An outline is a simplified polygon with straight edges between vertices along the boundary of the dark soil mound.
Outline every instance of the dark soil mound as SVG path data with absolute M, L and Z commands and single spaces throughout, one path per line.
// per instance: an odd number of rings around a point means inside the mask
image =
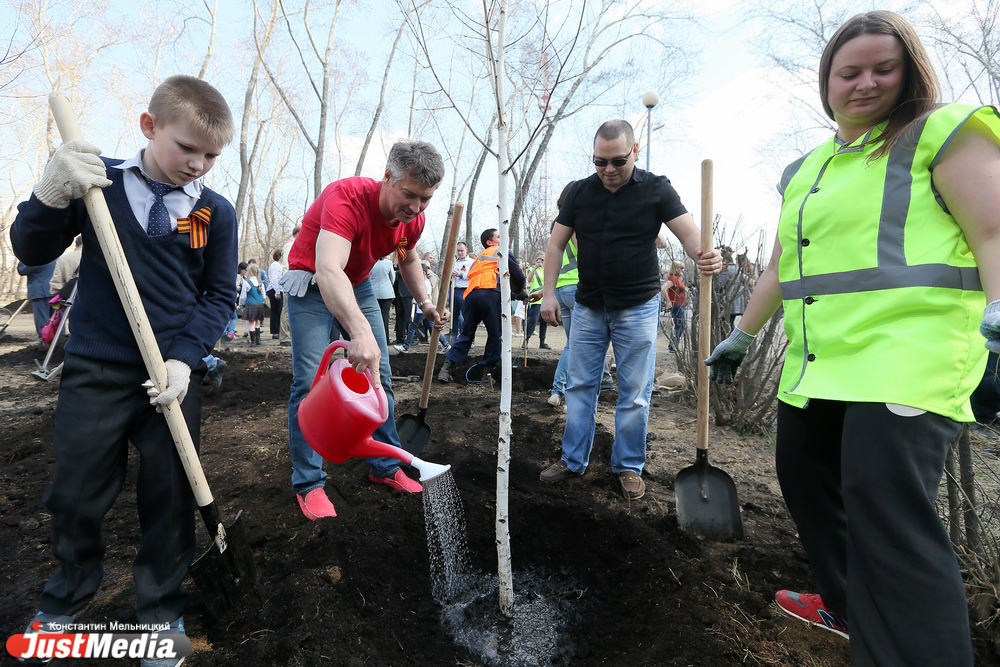
M 769 480 L 769 443 L 728 437 L 733 457 L 725 464 L 739 486 L 747 538 L 739 543 L 711 543 L 679 532 L 674 512 L 672 487 L 675 471 L 694 461 L 691 408 L 657 397 L 651 427 L 647 496 L 630 504 L 618 496 L 608 463 L 613 435 L 599 420 L 591 468 L 584 477 L 553 485 L 538 481 L 539 470 L 558 458 L 563 415 L 545 403 L 555 363 L 553 356 L 514 370 L 510 486 L 510 519 L 515 587 L 523 573 L 553 573 L 553 594 L 570 619 L 554 664 L 717 665 L 848 665 L 846 642 L 824 632 L 812 631 L 773 612 L 770 601 L 776 588 L 811 586 L 807 566 L 786 513 Z M 289 482 L 286 403 L 291 376 L 287 351 L 273 348 L 264 351 L 223 353 L 229 364 L 221 393 L 205 400 L 202 460 L 219 507 L 230 520 L 243 509 L 259 572 L 259 588 L 225 617 L 211 617 L 194 589 L 186 619 L 195 650 L 185 665 L 483 665 L 481 654 L 459 647 L 441 624 L 439 604 L 432 598 L 422 499 L 368 483 L 364 460 L 329 467 L 327 490 L 339 513 L 335 519 L 309 523 L 299 512 Z M 29 377 L 34 352 L 0 356 L 0 364 L 16 371 L 0 378 L 0 490 L 2 584 L 0 626 L 19 633 L 53 567 L 41 497 L 51 472 L 51 425 L 56 386 Z M 486 386 L 461 383 L 434 388 L 427 417 L 434 435 L 421 457 L 450 464 L 465 508 L 472 565 L 483 573 L 496 573 L 495 506 L 498 394 Z M 132 620 L 134 597 L 129 563 L 140 533 L 135 514 L 133 476 L 105 521 L 108 546 L 104 587 L 79 621 Z M 419 383 L 398 382 L 396 414 L 416 413 Z M 424 357 L 406 353 L 392 358 L 395 375 L 423 374 Z M 977 642 L 982 665 L 999 664 L 984 642 Z M 613 395 L 602 401 L 602 413 L 613 409 Z M 740 456 L 755 463 L 743 470 Z

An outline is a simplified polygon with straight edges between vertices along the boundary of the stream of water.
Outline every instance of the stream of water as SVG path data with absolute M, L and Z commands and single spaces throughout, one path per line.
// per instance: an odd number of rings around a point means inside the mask
M 564 662 L 573 655 L 573 646 L 567 631 L 575 615 L 575 602 L 583 593 L 563 574 L 530 570 L 515 574 L 515 604 L 512 618 L 504 617 L 499 611 L 497 576 L 474 570 L 470 560 L 464 510 L 457 486 L 450 471 L 424 483 L 423 501 L 430 567 L 432 594 L 441 606 L 442 624 L 457 643 L 488 665 L 507 666 L 546 666 Z

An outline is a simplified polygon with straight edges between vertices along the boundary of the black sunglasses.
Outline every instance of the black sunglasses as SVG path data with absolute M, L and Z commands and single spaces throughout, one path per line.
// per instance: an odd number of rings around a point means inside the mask
M 609 162 L 616 167 L 620 167 L 625 166 L 628 161 L 629 155 L 628 153 L 625 157 L 618 157 L 610 159 L 594 157 L 592 158 L 593 164 L 597 167 L 602 168 L 607 166 Z

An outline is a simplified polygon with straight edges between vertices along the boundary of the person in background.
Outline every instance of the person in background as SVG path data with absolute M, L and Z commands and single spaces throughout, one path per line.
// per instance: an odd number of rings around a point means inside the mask
M 58 260 L 54 260 L 38 266 L 31 266 L 22 262 L 17 263 L 18 274 L 27 277 L 27 297 L 31 302 L 33 312 L 36 335 L 41 345 L 42 330 L 50 319 L 52 312 L 49 302 L 51 295 L 49 291 L 49 285 Z
M 456 257 L 452 273 L 453 297 L 451 341 L 456 341 L 464 323 L 464 292 L 468 285 L 469 279 L 468 273 L 475 260 L 468 256 L 468 247 L 465 242 L 459 241 L 456 246 Z
M 429 340 L 434 322 L 422 315 L 410 323 L 406 340 L 402 346 L 393 346 L 397 352 L 407 352 L 414 343 L 417 337 L 422 334 Z M 428 259 L 423 259 L 420 264 L 424 274 L 424 287 L 431 300 L 436 303 L 439 291 L 437 278 Z M 437 348 L 438 355 L 446 352 L 450 342 L 446 336 L 440 336 L 441 345 Z
M 82 252 L 83 236 L 76 236 L 72 250 L 64 253 L 57 261 L 52 277 L 49 284 L 49 291 L 51 295 L 61 294 L 68 284 L 72 290 L 71 282 L 77 277 L 82 256 Z M 69 298 L 69 291 L 66 297 Z
M 745 255 L 734 258 L 732 249 L 724 245 L 721 249 L 726 267 L 715 283 L 715 287 L 722 298 L 723 303 L 729 302 L 729 319 L 730 331 L 735 325 L 738 318 L 742 317 L 746 307 L 748 291 L 747 284 L 751 277 L 745 271 L 747 264 Z
M 272 254 L 272 262 L 269 266 L 267 273 L 266 292 L 270 306 L 270 331 L 272 339 L 279 339 L 280 321 L 283 303 L 280 283 L 280 279 L 284 271 L 281 262 L 283 256 L 281 250 L 275 250 Z
M 394 270 L 395 274 L 394 282 L 395 336 L 394 346 L 401 346 L 405 344 L 407 339 L 410 325 L 412 319 L 411 314 L 413 298 L 409 288 L 401 275 L 397 254 Z
M 283 307 L 281 312 L 280 321 L 279 345 L 285 347 L 291 346 L 291 338 L 287 307 Z M 292 230 L 292 239 L 286 243 L 282 250 L 282 274 L 288 270 L 288 256 L 295 239 L 301 228 L 301 224 L 296 224 Z
M 247 264 L 244 262 L 239 262 L 238 269 L 235 280 L 235 287 L 233 301 L 233 312 L 229 322 L 224 332 L 224 337 L 229 340 L 237 339 L 236 329 L 239 317 L 239 298 L 247 271 Z
M 547 323 L 543 320 L 539 321 L 544 280 L 544 253 L 540 253 L 535 259 L 535 265 L 528 273 L 528 302 L 524 341 L 521 347 L 526 348 L 536 326 L 539 328 L 539 349 L 552 349 L 545 342 L 547 330 Z
M 668 351 L 675 351 L 674 343 L 679 345 L 686 325 L 685 309 L 687 302 L 687 291 L 683 281 L 684 261 L 676 260 L 671 263 L 670 272 L 661 289 L 661 294 L 668 306 L 673 327 L 673 339 L 669 344 Z
M 524 299 L 517 299 L 512 295 L 511 299 L 512 329 L 512 335 L 515 337 L 523 337 L 524 335 L 528 304 L 527 299 L 527 292 L 524 292 Z M 525 276 L 527 276 L 528 268 L 520 262 L 517 262 L 518 267 Z
M 372 286 L 380 309 L 386 340 L 389 341 L 389 329 L 390 309 L 393 303 L 395 295 L 393 285 L 395 274 L 390 254 L 377 260 L 371 271 Z
M 233 119 L 223 96 L 209 84 L 192 76 L 171 76 L 158 85 L 138 123 L 147 145 L 128 160 L 101 158 L 99 149 L 81 140 L 66 142 L 53 153 L 29 200 L 21 203 L 10 233 L 15 256 L 31 266 L 54 261 L 79 233 L 84 236 L 78 291 L 73 308 L 74 332 L 66 344 L 54 421 L 54 477 L 43 498 L 50 515 L 51 545 L 59 566 L 42 591 L 38 612 L 24 633 L 58 633 L 94 598 L 102 581 L 105 538 L 100 525 L 126 483 L 129 445 L 139 450 L 136 501 L 141 536 L 132 569 L 136 590 L 136 618 L 139 624 L 159 627 L 158 634 L 184 634 L 183 614 L 188 599 L 183 583 L 195 551 L 195 505 L 190 485 L 161 409 L 178 404 L 196 449 L 200 441 L 202 361 L 223 332 L 232 308 L 232 279 L 237 263 L 237 218 L 231 203 L 204 185 L 203 178 L 232 137 Z M 149 376 L 82 197 L 93 187 L 101 187 L 167 371 L 166 387 L 155 387 Z M 177 667 L 185 658 L 144 658 L 140 667 Z
M 974 421 L 969 398 L 983 376 L 988 349 L 1000 351 L 1000 117 L 995 107 L 938 103 L 939 88 L 929 56 L 910 23 L 893 12 L 875 11 L 853 16 L 832 35 L 819 62 L 819 88 L 823 107 L 836 124 L 836 133 L 786 168 L 778 185 L 783 201 L 772 256 L 737 327 L 706 361 L 715 380 L 730 383 L 755 336 L 781 305 L 788 346 L 778 391 L 775 471 L 816 581 L 817 593 L 777 592 L 776 601 L 783 612 L 848 638 L 853 665 L 944 665 L 966 667 L 973 664 L 966 594 L 954 550 L 935 503 L 947 453 L 962 423 Z
M 484 323 L 487 331 L 487 339 L 481 364 L 487 368 L 494 368 L 501 362 L 502 324 L 501 316 L 502 310 L 499 259 L 496 255 L 500 248 L 501 240 L 499 230 L 492 228 L 481 233 L 481 239 L 484 249 L 476 259 L 469 273 L 469 284 L 465 293 L 466 318 L 460 336 L 453 343 L 445 356 L 445 361 L 437 377 L 439 382 L 448 383 L 454 380 L 452 372 L 454 367 L 465 362 L 480 323 Z M 509 255 L 508 262 L 512 295 L 525 290 L 525 277 L 513 255 Z
M 261 321 L 264 301 L 264 288 L 260 280 L 260 271 L 257 265 L 248 263 L 247 276 L 243 282 L 239 298 L 239 305 L 244 306 L 244 318 L 249 327 L 250 346 L 261 346 L 260 331 L 259 325 Z

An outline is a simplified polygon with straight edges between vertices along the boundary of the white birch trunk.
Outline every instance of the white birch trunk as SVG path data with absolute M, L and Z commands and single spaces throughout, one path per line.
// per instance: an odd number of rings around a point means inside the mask
M 501 388 L 498 447 L 496 522 L 496 540 L 498 556 L 498 592 L 500 612 L 509 617 L 513 615 L 514 607 L 508 507 L 510 441 L 512 433 L 511 408 L 512 357 L 511 352 L 512 329 L 510 315 L 509 222 L 507 197 L 508 175 L 507 126 L 504 92 L 505 52 L 504 45 L 508 0 L 502 0 L 497 33 L 497 46 L 493 73 L 498 115 L 498 203 L 501 244 L 498 254 L 500 271 L 502 336 Z

